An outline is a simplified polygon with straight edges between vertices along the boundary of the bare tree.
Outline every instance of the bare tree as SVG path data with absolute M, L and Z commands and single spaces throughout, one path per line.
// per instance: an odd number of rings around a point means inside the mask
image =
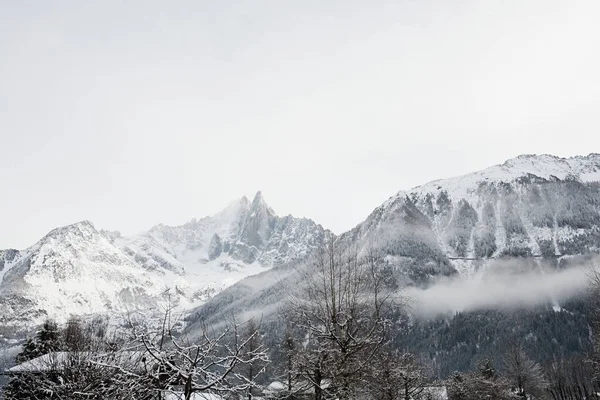
M 127 371 L 132 379 L 145 382 L 153 391 L 160 392 L 183 393 L 183 399 L 189 400 L 194 393 L 224 393 L 247 394 L 250 388 L 255 387 L 255 378 L 261 371 L 253 371 L 251 379 L 238 371 L 239 367 L 254 365 L 268 362 L 265 348 L 257 342 L 258 329 L 243 335 L 240 331 L 240 325 L 233 320 L 229 327 L 217 334 L 205 328 L 198 338 L 190 338 L 179 334 L 172 329 L 171 316 L 165 315 L 161 329 L 154 331 L 143 330 L 134 332 L 133 347 L 144 354 L 145 369 L 141 372 L 133 370 Z
M 286 376 L 286 388 L 289 395 L 291 398 L 293 396 L 294 384 L 295 377 L 294 370 L 294 358 L 296 347 L 296 342 L 293 335 L 293 331 L 289 323 L 286 326 L 285 336 L 283 344 L 285 355 L 285 360 L 286 364 L 285 368 Z
M 114 369 L 113 365 L 124 365 L 126 360 L 129 369 L 133 369 L 131 365 L 136 359 L 131 352 L 119 353 L 101 353 L 97 351 L 62 351 L 48 353 L 9 369 L 12 378 L 5 394 L 6 400 L 27 399 L 117 399 L 150 399 L 152 395 L 145 386 L 131 380 L 128 374 Z
M 591 321 L 594 333 L 592 339 L 593 348 L 589 360 L 593 370 L 594 379 L 596 382 L 600 382 L 600 268 L 597 264 L 589 267 L 588 275 L 589 285 L 588 301 L 592 311 L 592 321 Z
M 427 382 L 427 378 L 424 369 L 415 359 L 413 355 L 389 349 L 387 349 L 379 355 L 369 374 L 369 391 L 373 398 L 384 400 L 405 400 L 418 398 L 423 392 Z
M 382 258 L 373 250 L 360 257 L 356 249 L 344 247 L 337 243 L 334 237 L 330 236 L 326 244 L 319 250 L 311 264 L 301 272 L 302 284 L 291 296 L 286 312 L 304 338 L 304 342 L 298 352 L 295 363 L 297 372 L 313 386 L 316 400 L 322 399 L 324 395 L 334 395 L 341 399 L 347 399 L 364 387 L 363 377 L 386 342 L 385 330 L 388 325 L 387 317 L 394 304 L 389 292 L 385 291 L 381 269 Z
M 570 359 L 566 359 L 561 357 L 557 357 L 544 365 L 544 370 L 549 382 L 549 392 L 553 400 L 581 400 L 593 398 L 594 394 L 598 392 L 598 388 L 593 381 L 593 373 L 588 362 L 580 357 L 575 357 Z
M 519 396 L 526 398 L 532 396 L 536 398 L 543 398 L 548 386 L 545 376 L 540 365 L 532 360 L 528 357 L 522 344 L 518 343 L 514 343 L 509 345 L 504 356 L 504 361 L 507 377 L 513 386 Z
M 85 351 L 90 349 L 92 345 L 92 339 L 88 332 L 86 332 L 80 320 L 76 318 L 70 318 L 67 322 L 65 327 L 62 332 L 62 336 L 63 348 L 68 351 L 77 352 Z
M 243 328 L 244 336 L 249 339 L 245 347 L 243 348 L 241 353 L 243 357 L 248 357 L 264 348 L 260 335 L 260 324 L 256 323 L 254 317 L 248 320 Z M 265 370 L 266 364 L 262 358 L 256 358 L 245 363 L 242 363 L 240 367 L 236 372 L 243 376 L 246 382 L 255 382 L 256 378 L 263 374 Z M 254 384 L 247 388 L 247 398 L 251 400 L 257 389 Z

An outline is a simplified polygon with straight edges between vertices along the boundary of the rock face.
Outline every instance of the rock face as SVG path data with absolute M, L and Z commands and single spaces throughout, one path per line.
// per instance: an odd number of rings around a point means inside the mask
M 209 245 L 208 252 L 208 256 L 211 261 L 217 258 L 222 254 L 223 250 L 223 244 L 221 239 L 218 234 L 215 233 L 213 236 Z
M 0 250 L 0 273 L 2 273 L 5 268 L 5 267 L 10 266 L 13 262 L 13 261 L 19 257 L 19 251 L 14 249 L 10 249 L 6 250 Z
M 32 247 L 21 251 L 6 250 L 0 252 L 0 325 L 24 327 L 38 323 L 48 316 L 62 321 L 72 314 L 77 315 L 110 311 L 115 313 L 136 308 L 155 308 L 165 300 L 166 289 L 171 288 L 171 299 L 187 307 L 200 303 L 218 291 L 249 275 L 258 273 L 274 266 L 302 258 L 323 242 L 327 231 L 311 220 L 277 216 L 258 192 L 251 204 L 246 197 L 232 203 L 220 213 L 178 226 L 157 225 L 144 234 L 132 237 L 123 237 L 117 232 L 99 231 L 90 222 L 86 221 L 53 230 Z
M 450 179 L 435 181 L 397 194 L 375 209 L 365 221 L 344 235 L 339 239 L 357 243 L 361 246 L 374 245 L 388 254 L 388 260 L 406 271 L 413 280 L 419 280 L 429 275 L 461 273 L 470 274 L 485 265 L 488 260 L 503 257 L 532 257 L 559 259 L 564 255 L 595 253 L 600 250 L 600 154 L 591 154 L 583 157 L 563 158 L 545 155 L 540 156 L 524 155 L 481 171 Z
M 192 221 L 182 226 L 175 227 L 160 225 L 153 228 L 145 235 L 135 238 L 118 239 L 115 241 L 121 248 L 128 249 L 135 253 L 142 253 L 147 262 L 153 260 L 160 265 L 169 257 L 161 257 L 159 248 L 187 266 L 199 267 L 218 259 L 235 267 L 241 264 L 259 264 L 266 267 L 278 265 L 302 258 L 324 241 L 327 231 L 322 227 L 311 220 L 289 216 L 279 217 L 265 201 L 261 192 L 258 192 L 251 203 L 246 197 L 232 203 L 224 210 L 214 216 Z M 138 242 L 137 246 L 131 244 Z

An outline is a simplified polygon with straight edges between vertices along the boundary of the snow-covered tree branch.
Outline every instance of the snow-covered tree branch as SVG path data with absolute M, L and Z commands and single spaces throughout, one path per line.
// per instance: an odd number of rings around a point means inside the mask
M 312 385 L 317 400 L 333 394 L 342 399 L 349 398 L 365 388 L 363 378 L 380 353 L 386 341 L 386 330 L 390 323 L 389 318 L 393 308 L 400 305 L 384 286 L 381 271 L 383 258 L 373 250 L 360 255 L 356 248 L 343 247 L 332 236 L 316 255 L 314 262 L 301 271 L 302 285 L 290 296 L 286 313 L 304 339 L 302 346 L 298 346 L 294 363 L 297 374 Z

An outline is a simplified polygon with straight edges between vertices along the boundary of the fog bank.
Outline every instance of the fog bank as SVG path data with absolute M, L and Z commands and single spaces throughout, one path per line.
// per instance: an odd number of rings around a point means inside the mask
M 512 309 L 533 306 L 546 303 L 551 303 L 558 310 L 562 301 L 585 293 L 588 283 L 589 267 L 573 267 L 566 269 L 557 269 L 541 265 L 533 268 L 529 265 L 513 262 L 498 263 L 469 277 L 458 277 L 439 281 L 427 289 L 412 288 L 406 289 L 406 294 L 409 298 L 411 313 L 420 317 L 433 317 L 440 314 L 487 309 Z

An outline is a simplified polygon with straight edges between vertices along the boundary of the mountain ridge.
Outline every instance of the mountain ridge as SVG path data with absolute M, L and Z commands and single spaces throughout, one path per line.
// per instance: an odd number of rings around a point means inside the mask
M 176 295 L 174 301 L 184 307 L 190 307 L 246 276 L 301 257 L 323 242 L 327 230 L 307 218 L 278 217 L 259 191 L 251 204 L 245 196 L 214 215 L 192 220 L 180 226 L 156 225 L 143 234 L 125 237 L 117 231 L 97 230 L 91 222 L 86 220 L 53 229 L 33 245 L 23 250 L 0 250 L 0 304 L 8 309 L 0 318 L 0 323 L 22 325 L 39 323 L 45 316 L 63 320 L 70 315 L 124 311 L 130 308 L 155 308 L 163 302 L 166 288 L 171 288 Z M 220 248 L 216 252 L 214 243 L 220 242 Z
M 572 164 L 559 157 L 547 156 L 522 156 L 484 170 L 454 178 L 430 182 L 408 191 L 400 191 L 370 213 L 364 221 L 337 237 L 339 244 L 362 251 L 373 249 L 381 253 L 393 287 L 427 287 L 447 278 L 463 279 L 495 267 L 497 259 L 513 260 L 529 269 L 560 269 L 589 262 L 600 253 L 600 154 L 570 158 Z M 287 276 L 287 272 L 271 270 L 261 273 L 261 279 L 267 282 L 261 286 L 254 277 L 247 278 L 216 296 L 193 312 L 190 320 L 192 328 L 197 321 L 212 323 L 220 322 L 217 310 L 243 315 L 262 315 L 263 311 L 272 309 L 285 291 L 275 274 Z M 462 183 L 461 191 L 452 191 L 457 181 Z M 560 167 L 548 168 L 548 162 L 557 162 Z M 493 175 L 497 180 L 484 179 Z
M 7 323 L 13 318 L 37 321 L 46 316 L 120 310 L 131 304 L 142 307 L 154 307 L 161 302 L 165 288 L 174 288 L 179 302 L 183 307 L 193 307 L 206 301 L 220 291 L 244 278 L 275 267 L 303 261 L 324 242 L 330 232 L 310 219 L 278 216 L 268 204 L 259 190 L 251 201 L 245 196 L 232 202 L 220 212 L 176 226 L 158 224 L 140 235 L 124 236 L 117 232 L 97 230 L 91 222 L 85 221 L 52 230 L 27 250 L 0 250 L 0 304 L 8 305 L 11 311 L 0 322 Z M 500 257 L 537 257 L 553 258 L 557 264 L 568 262 L 565 257 L 575 254 L 596 253 L 600 248 L 600 156 L 593 153 L 586 156 L 564 158 L 548 155 L 523 155 L 483 170 L 448 179 L 432 181 L 407 191 L 400 191 L 372 211 L 363 222 L 338 236 L 338 240 L 356 245 L 360 250 L 372 245 L 385 253 L 387 262 L 400 281 L 413 285 L 423 284 L 439 276 L 469 275 L 487 266 L 488 261 Z

